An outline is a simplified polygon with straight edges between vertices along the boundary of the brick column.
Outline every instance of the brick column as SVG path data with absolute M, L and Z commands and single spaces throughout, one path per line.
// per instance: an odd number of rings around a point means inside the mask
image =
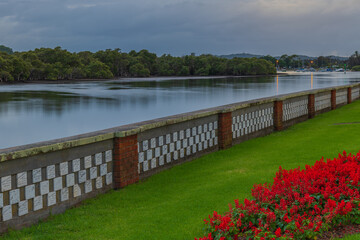
M 226 113 L 219 113 L 218 116 L 219 125 L 218 132 L 219 148 L 222 149 L 226 149 L 231 147 L 232 145 L 232 112 L 228 112 Z
M 274 104 L 274 114 L 273 118 L 274 122 L 274 127 L 276 131 L 281 131 L 283 128 L 283 101 L 275 101 Z
M 114 183 L 115 189 L 122 188 L 128 185 L 135 183 L 139 181 L 138 164 L 138 158 L 137 135 L 131 135 L 133 136 L 122 137 L 114 139 L 113 165 L 113 169 Z
M 308 97 L 308 118 L 310 119 L 315 117 L 315 95 L 313 94 L 309 94 Z
M 336 109 L 336 90 L 331 90 L 331 110 L 332 110 Z
M 352 89 L 350 86 L 347 90 L 347 102 L 349 105 L 352 101 Z

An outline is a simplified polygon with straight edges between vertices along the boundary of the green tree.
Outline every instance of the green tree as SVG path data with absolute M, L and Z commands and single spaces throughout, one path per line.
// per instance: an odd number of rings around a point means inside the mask
M 146 68 L 145 67 L 144 65 L 140 63 L 137 63 L 131 66 L 129 71 L 130 71 L 131 76 L 140 77 L 146 77 L 150 76 L 150 70 Z
M 107 79 L 112 78 L 114 77 L 109 67 L 105 64 L 97 60 L 93 61 L 86 67 L 86 69 L 87 77 L 93 79 Z
M 119 48 L 113 49 L 115 50 L 108 49 L 104 51 L 99 51 L 94 54 L 95 58 L 109 66 L 110 69 L 114 76 L 117 77 L 127 76 L 128 68 L 129 70 L 129 65 L 130 61 L 129 60 L 130 56 L 127 54 L 123 54 Z
M 14 79 L 10 73 L 6 71 L 2 70 L 0 70 L 0 82 L 9 82 L 14 81 Z
M 9 55 L 5 53 L 1 54 L 0 55 L 0 82 L 5 82 L 14 81 L 14 79 L 12 75 L 11 76 L 10 71 L 12 71 L 13 67 L 8 59 Z
M 259 59 L 263 59 L 269 61 L 275 65 L 276 63 L 276 58 L 269 55 L 267 55 L 262 57 Z
M 9 72 L 13 77 L 16 81 L 20 81 L 27 80 L 30 74 L 31 66 L 29 63 L 20 58 L 16 56 L 12 55 L 11 58 L 11 64 L 13 67 L 11 71 Z
M 189 69 L 187 66 L 182 66 L 180 71 L 179 71 L 177 75 L 180 76 L 188 76 L 190 74 Z
M 360 55 L 358 51 L 354 51 L 356 52 L 352 55 L 350 57 L 348 61 L 348 64 L 350 68 L 355 66 L 360 65 Z
M 10 48 L 3 45 L 0 45 L 0 52 L 4 52 L 11 55 L 12 53 L 13 55 L 13 50 Z

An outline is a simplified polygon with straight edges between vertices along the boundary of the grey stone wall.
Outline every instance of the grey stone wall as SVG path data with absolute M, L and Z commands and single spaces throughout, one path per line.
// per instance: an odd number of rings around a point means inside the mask
M 308 97 L 306 94 L 305 96 L 297 97 L 284 100 L 283 105 L 283 121 L 285 122 L 308 114 Z
M 232 125 L 233 139 L 245 138 L 258 132 L 273 127 L 273 103 L 266 103 L 255 106 L 253 106 L 246 108 L 240 109 L 236 111 L 232 112 Z
M 351 91 L 352 95 L 351 93 L 352 99 L 352 101 L 359 99 L 360 95 L 359 94 L 360 87 L 353 87 Z
M 196 155 L 198 157 L 212 149 L 216 149 L 218 145 L 218 136 L 217 138 L 218 122 L 217 115 L 213 115 L 213 116 L 202 118 L 158 128 L 143 132 L 138 135 L 139 169 L 140 176 L 147 176 L 152 174 L 157 169 L 183 161 Z
M 347 104 L 347 88 L 343 89 L 340 89 L 336 91 L 336 105 L 342 105 Z
M 18 228 L 30 222 L 35 222 L 39 219 L 53 212 L 59 212 L 59 208 L 64 209 L 64 205 L 70 206 L 85 198 L 112 188 L 113 179 L 112 174 L 112 141 L 106 141 L 64 151 L 60 151 L 1 163 L 0 180 L 0 231 L 4 231 L 9 227 L 14 228 Z
M 329 91 L 325 92 L 317 93 L 315 95 L 315 110 L 316 112 L 324 110 L 329 110 L 331 107 L 331 92 Z

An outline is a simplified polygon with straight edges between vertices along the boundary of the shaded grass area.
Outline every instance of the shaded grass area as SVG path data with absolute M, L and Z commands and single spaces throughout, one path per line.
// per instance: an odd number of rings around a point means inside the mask
M 69 210 L 65 213 L 51 218 L 47 221 L 20 231 L 12 231 L 1 239 L 103 239 L 142 240 L 161 239 L 187 240 L 202 236 L 204 224 L 202 220 L 214 211 L 222 213 L 228 210 L 228 203 L 232 203 L 235 198 L 241 200 L 251 197 L 251 189 L 254 183 L 271 182 L 280 165 L 287 169 L 306 166 L 304 164 L 312 164 L 323 156 L 331 159 L 344 150 L 355 153 L 360 149 L 360 124 L 333 125 L 339 123 L 360 122 L 360 101 L 333 111 L 320 115 L 313 119 L 294 126 L 282 132 L 278 132 L 265 137 L 254 139 L 235 146 L 230 149 L 214 153 L 181 165 L 155 175 L 144 181 L 121 190 L 108 193 L 84 202 L 82 206 Z M 355 237 L 346 239 L 360 239 Z

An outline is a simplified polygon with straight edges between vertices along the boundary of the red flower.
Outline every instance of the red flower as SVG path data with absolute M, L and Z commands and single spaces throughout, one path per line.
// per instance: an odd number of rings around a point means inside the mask
M 281 230 L 279 227 L 275 232 L 275 234 L 277 237 L 281 237 Z
M 268 239 L 268 236 L 284 237 L 288 239 L 303 239 L 305 233 L 321 233 L 324 229 L 336 225 L 338 221 L 344 224 L 354 224 L 356 219 L 360 217 L 359 211 L 360 207 L 360 152 L 354 156 L 345 152 L 335 159 L 325 161 L 322 159 L 311 166 L 306 165 L 304 170 L 299 168 L 289 170 L 280 168 L 275 177 L 273 184 L 262 184 L 254 185 L 252 192 L 253 199 L 245 199 L 243 204 L 239 204 L 239 200 L 235 200 L 235 208 L 229 205 L 230 211 L 223 216 L 214 212 L 205 223 L 210 223 L 208 230 L 209 235 L 198 240 L 212 240 L 212 234 L 219 237 L 236 240 L 246 234 L 246 239 L 253 239 L 257 237 L 261 239 Z M 282 227 L 286 229 L 282 234 L 281 230 Z M 291 225 L 296 225 L 295 230 Z

